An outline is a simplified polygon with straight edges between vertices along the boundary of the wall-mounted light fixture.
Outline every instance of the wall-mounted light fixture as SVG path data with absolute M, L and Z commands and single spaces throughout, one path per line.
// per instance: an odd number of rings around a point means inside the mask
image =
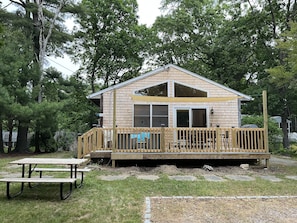
M 210 114 L 213 115 L 214 113 L 214 109 L 212 107 L 210 110 Z

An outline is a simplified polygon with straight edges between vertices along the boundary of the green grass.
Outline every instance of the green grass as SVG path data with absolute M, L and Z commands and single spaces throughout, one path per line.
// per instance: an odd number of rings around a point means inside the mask
M 143 222 L 143 216 L 145 205 L 145 197 L 152 196 L 240 196 L 248 195 L 252 196 L 263 195 L 296 195 L 296 181 L 283 178 L 282 182 L 275 183 L 257 178 L 255 181 L 245 182 L 234 181 L 228 180 L 224 182 L 210 182 L 202 179 L 192 182 L 175 181 L 171 180 L 164 174 L 160 175 L 160 179 L 155 181 L 140 180 L 135 177 L 129 177 L 125 180 L 117 181 L 101 181 L 98 176 L 109 173 L 105 171 L 94 170 L 85 175 L 84 186 L 79 189 L 75 189 L 70 197 L 64 201 L 59 200 L 59 185 L 41 185 L 32 189 L 25 187 L 24 193 L 20 196 L 11 200 L 7 200 L 6 195 L 6 183 L 0 183 L 0 216 L 1 222 L 27 223 L 38 222 L 97 222 L 103 223 L 128 222 Z M 21 169 L 9 168 L 8 162 L 22 157 L 17 157 L 13 158 L 0 158 L 0 172 L 8 171 L 11 172 L 19 172 Z M 71 157 L 71 153 L 53 153 L 55 154 L 38 155 L 41 156 Z M 288 173 L 296 173 L 297 167 L 292 167 L 288 168 Z M 283 168 L 279 177 L 286 175 L 286 167 L 279 167 Z

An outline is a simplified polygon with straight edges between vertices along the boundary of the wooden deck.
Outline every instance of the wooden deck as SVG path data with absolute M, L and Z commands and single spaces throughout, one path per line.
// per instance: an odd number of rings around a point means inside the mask
M 266 160 L 267 166 L 270 155 L 268 148 L 268 141 L 263 128 L 118 128 L 114 129 L 108 128 L 93 128 L 78 138 L 78 158 L 84 157 L 89 155 L 92 158 L 110 158 L 115 166 L 116 160 L 136 160 L 191 159 L 239 159 Z

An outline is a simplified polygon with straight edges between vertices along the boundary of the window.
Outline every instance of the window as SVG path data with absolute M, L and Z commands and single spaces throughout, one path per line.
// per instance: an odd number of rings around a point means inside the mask
M 163 83 L 163 84 L 158 85 L 143 89 L 136 91 L 135 92 L 136 95 L 147 96 L 161 96 L 166 97 L 168 96 L 167 92 L 168 90 L 167 83 Z
M 134 105 L 134 127 L 160 127 L 163 125 L 168 128 L 168 105 Z
M 175 83 L 174 87 L 175 93 L 175 97 L 207 97 L 207 92 L 206 92 L 196 89 L 179 84 Z
M 150 105 L 134 105 L 134 127 L 150 127 Z
M 168 127 L 168 106 L 166 105 L 152 105 L 152 127 L 159 127 L 163 125 L 165 125 L 165 127 Z

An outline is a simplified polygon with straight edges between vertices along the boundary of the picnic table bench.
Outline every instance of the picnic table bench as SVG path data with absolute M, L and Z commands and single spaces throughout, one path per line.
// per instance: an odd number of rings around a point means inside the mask
M 25 158 L 10 162 L 10 164 L 15 164 L 22 165 L 22 176 L 19 178 L 4 178 L 0 179 L 0 182 L 7 182 L 7 187 L 6 194 L 8 199 L 15 197 L 23 193 L 25 183 L 28 183 L 30 188 L 33 188 L 30 183 L 37 184 L 44 183 L 51 184 L 53 183 L 60 184 L 60 198 L 63 200 L 67 199 L 72 193 L 73 183 L 76 189 L 78 187 L 77 183 L 78 177 L 77 179 L 77 174 L 79 171 L 82 175 L 81 180 L 79 187 L 82 185 L 83 179 L 83 173 L 91 170 L 87 168 L 83 169 L 79 169 L 78 166 L 88 161 L 87 159 L 74 159 L 52 158 Z M 57 172 L 70 172 L 70 177 L 58 178 L 42 178 L 42 171 Z M 21 190 L 16 193 L 12 194 L 10 190 L 10 183 L 21 183 Z M 42 168 L 37 167 L 37 165 L 67 165 L 69 168 L 46 168 L 42 167 Z M 34 171 L 39 172 L 41 176 L 38 178 L 32 178 L 31 176 Z M 64 192 L 64 184 L 69 184 L 69 190 L 66 192 Z M 29 165 L 28 172 L 28 177 L 25 176 L 26 165 Z
M 45 172 L 70 172 L 72 171 L 68 168 L 40 168 L 36 167 L 34 168 L 30 171 L 31 173 L 29 174 L 32 174 L 32 172 L 39 172 L 39 177 L 42 178 L 42 173 Z M 80 184 L 77 184 L 77 182 L 75 182 L 76 186 L 75 184 L 76 187 L 81 187 L 83 183 L 84 178 L 84 174 L 85 172 L 89 172 L 92 170 L 88 168 L 79 168 L 75 171 L 77 171 L 77 173 L 81 173 Z
M 65 200 L 66 199 L 71 195 L 72 191 L 72 184 L 76 182 L 76 178 L 24 178 L 20 177 L 22 178 L 4 178 L 0 179 L 0 182 L 5 182 L 7 183 L 7 187 L 6 194 L 8 199 L 21 195 L 24 189 L 24 183 L 59 183 L 60 185 L 60 196 L 61 200 Z M 21 183 L 21 186 L 20 191 L 12 195 L 10 192 L 10 183 Z M 64 193 L 63 185 L 66 183 L 69 183 L 69 191 L 66 193 Z

